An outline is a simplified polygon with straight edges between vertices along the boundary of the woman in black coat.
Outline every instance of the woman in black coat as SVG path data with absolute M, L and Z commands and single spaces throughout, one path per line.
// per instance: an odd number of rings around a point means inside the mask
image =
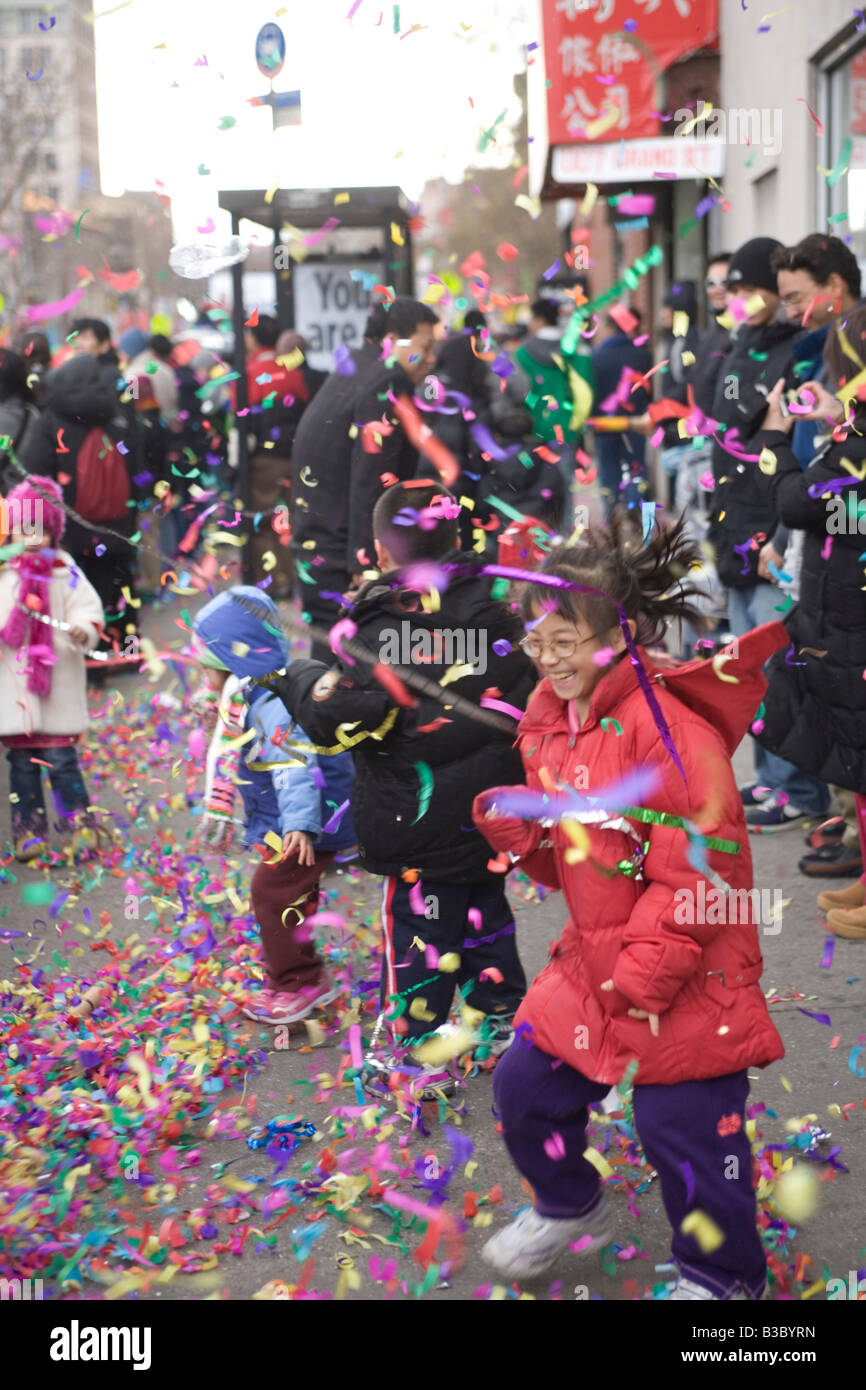
M 804 532 L 799 601 L 784 618 L 792 642 L 787 651 L 776 653 L 767 667 L 768 685 L 759 742 L 801 770 L 854 791 L 861 845 L 866 845 L 866 557 L 866 402 L 851 400 L 848 425 L 838 424 L 804 473 L 788 441 L 795 416 L 784 417 L 781 407 L 784 382 L 779 380 L 769 397 L 765 428 L 754 438 L 750 452 L 760 453 L 760 464 L 753 465 L 782 524 Z M 828 929 L 850 939 L 866 939 L 866 875 L 842 891 L 819 894 L 818 905 L 828 913 Z M 829 335 L 825 354 L 831 380 L 851 379 L 862 367 L 848 360 L 835 328 Z M 816 403 L 808 418 L 842 420 L 842 403 L 813 381 L 800 390 L 813 393 Z M 866 306 L 849 314 L 844 329 L 849 346 L 866 357 Z

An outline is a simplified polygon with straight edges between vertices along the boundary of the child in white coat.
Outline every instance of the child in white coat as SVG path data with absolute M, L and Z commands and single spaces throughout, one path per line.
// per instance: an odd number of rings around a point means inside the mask
M 48 771 L 59 817 L 68 824 L 85 817 L 89 800 L 75 749 L 88 723 L 84 653 L 97 643 L 104 616 L 100 598 L 68 553 L 58 548 L 65 526 L 61 488 L 51 479 L 35 475 L 11 490 L 3 505 L 9 529 L 6 558 L 0 564 L 0 742 L 8 748 L 14 853 L 21 863 L 34 859 L 46 849 L 47 823 L 41 778 L 43 766 Z

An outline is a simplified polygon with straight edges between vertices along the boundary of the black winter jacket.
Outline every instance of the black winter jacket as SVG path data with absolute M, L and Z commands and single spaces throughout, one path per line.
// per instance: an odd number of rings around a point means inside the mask
M 352 806 L 362 863 L 370 872 L 392 876 L 414 867 L 431 881 L 465 883 L 493 878 L 486 866 L 493 855 L 472 822 L 473 797 L 490 786 L 524 782 L 523 766 L 512 737 L 415 691 L 419 704 L 411 709 L 397 707 L 392 696 L 373 676 L 371 665 L 342 663 L 342 682 L 327 701 L 314 702 L 311 689 L 327 667 L 314 661 L 295 661 L 273 684 L 294 719 L 317 747 L 334 748 L 341 725 L 350 739 L 363 730 L 371 734 L 352 748 L 355 765 Z M 467 642 L 466 656 L 476 656 L 478 671 L 443 687 L 479 706 L 485 691 L 522 711 L 536 681 L 534 669 L 517 645 L 521 631 L 503 603 L 491 597 L 492 579 L 480 574 L 479 559 L 453 550 L 438 563 L 468 568 L 468 574 L 453 574 L 436 613 L 423 613 L 417 591 L 389 587 L 389 575 L 370 582 L 360 593 L 351 615 L 359 630 L 352 641 L 365 645 L 377 661 L 394 666 L 402 656 L 408 669 L 438 684 L 461 653 L 450 646 L 449 631 Z M 416 660 L 400 645 L 407 640 L 415 644 Z M 436 629 L 444 634 L 437 654 L 432 635 Z M 498 641 L 514 644 L 501 654 L 493 649 Z M 422 791 L 429 782 L 433 787 L 426 809 Z M 418 651 L 422 643 L 429 643 L 430 653 Z M 416 657 L 431 654 L 429 663 Z
M 699 338 L 695 353 L 696 359 L 690 370 L 689 381 L 692 387 L 696 404 L 708 415 L 712 415 L 712 408 L 721 360 L 730 349 L 732 341 L 729 331 L 721 326 L 716 319 L 712 318 L 709 326 Z
M 866 462 L 866 440 L 851 433 L 843 443 L 828 443 L 803 473 L 786 434 L 764 430 L 753 441 L 755 451 L 770 449 L 778 460 L 774 475 L 759 474 L 782 524 L 805 531 L 800 582 L 800 601 L 784 618 L 793 649 L 775 654 L 768 666 L 769 687 L 765 697 L 764 729 L 759 736 L 760 743 L 806 772 L 861 794 L 866 794 L 866 600 L 863 590 L 866 579 L 866 479 L 821 495 L 821 485 L 838 478 L 848 484 L 855 475 L 844 466 L 843 459 L 859 470 Z
M 766 397 L 780 377 L 788 377 L 794 361 L 793 342 L 800 329 L 793 323 L 774 323 L 742 328 L 716 362 L 710 398 L 710 374 L 699 371 L 694 397 L 705 413 L 726 426 L 723 438 L 736 428 L 739 432 L 733 445 L 753 453 L 752 443 L 766 412 Z M 777 520 L 772 501 L 756 477 L 756 465 L 739 462 L 716 441 L 712 452 L 714 481 L 708 538 L 715 548 L 718 573 L 723 584 L 730 588 L 751 588 L 765 581 L 757 573 L 760 545 L 743 551 L 734 550 L 761 532 L 768 541 L 775 533 Z
M 85 438 L 97 426 L 116 443 L 123 442 L 126 452 L 123 456 L 130 479 L 130 502 L 124 515 L 105 523 L 94 523 L 94 529 L 84 528 L 69 517 L 63 543 L 73 555 L 91 554 L 96 544 L 104 545 L 109 553 L 128 553 L 128 544 L 109 533 L 113 531 L 129 537 L 137 527 L 135 503 L 136 488 L 132 480 L 143 470 L 142 439 L 133 409 L 124 407 L 118 393 L 123 384 L 114 354 L 100 358 L 83 355 L 71 359 L 49 374 L 45 383 L 42 412 L 24 440 L 20 461 L 29 473 L 41 474 L 61 481 L 64 500 L 73 510 L 77 510 L 76 461 Z
M 463 506 L 458 521 L 462 550 L 471 550 L 473 546 L 472 518 L 477 515 L 477 500 L 488 465 L 482 456 L 482 451 L 471 433 L 472 419 L 466 420 L 462 409 L 449 401 L 447 411 L 432 411 L 423 417 L 437 438 L 449 449 L 460 469 L 459 477 L 450 489 L 458 499 L 462 497 L 469 499 L 473 506 Z M 433 482 L 440 483 L 440 475 L 433 462 L 422 456 L 418 461 L 417 478 L 428 478 Z M 487 401 L 472 400 L 471 410 L 476 420 L 489 425 L 486 415 Z M 452 384 L 446 375 L 439 373 L 439 380 L 447 390 L 460 388 Z
M 386 486 L 385 477 L 402 482 L 415 478 L 420 454 L 409 441 L 403 428 L 394 414 L 388 393 L 411 399 L 414 389 L 410 378 L 398 364 L 390 367 L 377 361 L 375 370 L 364 378 L 357 400 L 354 419 L 359 427 L 353 446 L 348 500 L 349 512 L 346 563 L 350 575 L 375 566 L 376 560 L 372 528 L 372 516 L 375 505 Z M 371 452 L 365 447 L 363 425 L 383 420 L 392 427 L 389 433 L 382 433 L 380 452 Z
M 347 568 L 346 557 L 349 534 L 349 494 L 353 447 L 352 426 L 357 420 L 358 399 L 366 381 L 377 372 L 380 349 L 366 341 L 361 348 L 350 355 L 355 371 L 350 375 L 335 371 L 329 376 L 306 408 L 298 427 L 293 446 L 291 472 L 292 550 L 297 559 L 316 565 L 310 571 L 323 588 L 346 588 L 352 571 Z
M 685 335 L 675 336 L 672 329 L 663 333 L 660 346 L 662 360 L 666 363 L 655 376 L 655 396 L 656 400 L 667 399 L 686 405 L 689 401 L 689 389 L 694 362 L 688 364 L 683 361 L 684 356 L 691 354 L 695 359 L 699 343 L 699 335 L 697 329 L 690 325 Z M 664 436 L 662 447 L 670 448 L 683 444 L 678 432 L 678 418 L 673 418 L 661 420 Z
M 373 507 L 383 488 L 380 476 L 390 472 L 401 481 L 414 477 L 418 456 L 398 424 L 391 434 L 383 435 L 381 453 L 367 452 L 363 446 L 360 426 L 391 413 L 387 393 L 411 395 L 411 383 L 400 367 L 388 368 L 380 360 L 381 348 L 367 342 L 351 355 L 354 373 L 332 372 L 306 408 L 298 426 L 292 450 L 292 550 L 297 558 L 313 566 L 310 571 L 319 587 L 343 590 L 352 575 L 375 564 L 371 525 Z M 368 563 L 359 562 L 357 550 L 365 551 Z
M 8 438 L 11 442 L 11 451 L 20 462 L 27 435 L 34 427 L 38 418 L 38 411 L 33 403 L 14 396 L 9 396 L 0 403 L 0 438 Z M 20 475 L 13 465 L 7 450 L 3 448 L 0 452 L 0 494 L 4 495 L 22 480 Z
M 486 532 L 485 555 L 496 556 L 499 536 L 512 522 L 512 517 L 495 505 L 493 498 L 526 516 L 548 519 L 558 524 L 564 510 L 566 486 L 562 472 L 555 463 L 545 462 L 530 452 L 530 446 L 520 448 L 512 443 L 500 447 L 502 457 L 483 457 L 462 414 L 457 417 L 430 414 L 431 427 L 439 439 L 449 448 L 461 467 L 461 476 L 450 490 L 459 498 L 468 497 L 473 504 L 471 512 L 464 506 L 458 519 L 461 547 L 465 551 L 474 551 L 476 538 L 473 520 L 479 522 Z M 422 459 L 417 470 L 419 476 L 439 482 L 439 475 L 433 463 Z

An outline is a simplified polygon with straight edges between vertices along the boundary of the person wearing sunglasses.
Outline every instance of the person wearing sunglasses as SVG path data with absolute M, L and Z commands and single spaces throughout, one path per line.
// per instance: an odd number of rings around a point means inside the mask
M 727 279 L 728 268 L 731 257 L 729 253 L 720 253 L 711 260 L 708 266 L 704 284 L 710 311 L 714 315 L 720 314 L 726 307 L 728 298 Z

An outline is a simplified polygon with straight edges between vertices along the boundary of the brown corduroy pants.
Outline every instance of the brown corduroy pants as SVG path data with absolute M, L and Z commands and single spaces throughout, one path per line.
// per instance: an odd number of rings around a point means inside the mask
M 323 963 L 308 935 L 307 919 L 317 912 L 319 900 L 319 881 L 333 858 L 333 851 L 315 854 L 315 864 L 300 867 L 296 853 L 276 864 L 260 863 L 253 875 L 250 886 L 251 906 L 260 929 L 264 957 L 271 987 L 291 993 L 316 984 L 323 970 Z

